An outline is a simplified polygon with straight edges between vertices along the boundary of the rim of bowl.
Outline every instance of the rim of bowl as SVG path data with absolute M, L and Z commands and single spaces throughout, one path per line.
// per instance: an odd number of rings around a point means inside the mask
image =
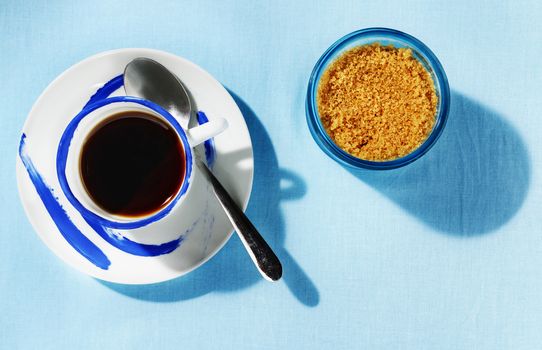
M 394 169 L 411 163 L 425 154 L 435 143 L 442 133 L 448 117 L 450 100 L 450 92 L 447 78 L 441 63 L 429 48 L 419 40 L 409 34 L 393 29 L 379 28 L 368 28 L 355 31 L 344 36 L 331 45 L 318 60 L 313 69 L 309 80 L 306 101 L 306 118 L 312 137 L 321 149 L 330 157 L 341 164 L 349 167 L 379 170 Z M 431 132 L 425 141 L 417 148 L 410 153 L 402 157 L 388 161 L 379 162 L 361 159 L 351 155 L 336 145 L 326 131 L 320 120 L 316 102 L 317 89 L 320 77 L 327 66 L 336 58 L 336 54 L 359 39 L 369 39 L 368 44 L 381 41 L 387 39 L 400 41 L 412 50 L 416 58 L 420 61 L 433 77 L 436 92 L 439 99 L 437 107 L 436 121 Z M 375 37 L 375 41 L 370 41 L 371 37 Z

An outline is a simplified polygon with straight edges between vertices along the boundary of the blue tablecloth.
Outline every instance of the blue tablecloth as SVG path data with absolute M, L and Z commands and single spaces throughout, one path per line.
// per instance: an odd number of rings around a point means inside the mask
M 542 348 L 542 230 L 540 222 L 541 197 L 542 97 L 542 1 L 276 1 L 263 3 L 255 1 L 5 1 L 0 2 L 0 208 L 1 212 L 0 283 L 0 349 L 234 349 L 538 349 Z M 74 63 L 101 51 L 126 47 L 150 47 L 172 52 L 198 63 L 231 90 L 247 119 L 255 150 L 255 182 L 248 213 L 284 262 L 284 280 L 274 285 L 261 280 L 235 236 L 218 255 L 200 269 L 183 278 L 153 286 L 119 286 L 94 280 L 65 265 L 41 243 L 25 216 L 17 195 L 14 167 L 20 130 L 34 101 L 51 80 Z M 304 105 L 308 77 L 316 60 L 332 42 L 353 30 L 375 26 L 391 27 L 410 33 L 425 42 L 440 59 L 448 75 L 452 92 L 450 121 L 437 145 L 422 159 L 402 169 L 384 172 L 355 172 L 341 167 L 321 152 L 312 139 L 306 126 Z

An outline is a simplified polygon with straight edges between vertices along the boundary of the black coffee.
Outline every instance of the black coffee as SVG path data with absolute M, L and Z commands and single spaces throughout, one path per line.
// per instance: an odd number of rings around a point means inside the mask
M 109 213 L 131 217 L 136 217 L 154 212 L 168 204 L 177 193 L 183 180 L 185 168 L 184 154 L 181 142 L 173 128 L 155 116 L 137 111 L 119 113 L 108 118 L 97 126 L 84 143 L 80 163 L 82 179 L 87 192 L 97 205 Z

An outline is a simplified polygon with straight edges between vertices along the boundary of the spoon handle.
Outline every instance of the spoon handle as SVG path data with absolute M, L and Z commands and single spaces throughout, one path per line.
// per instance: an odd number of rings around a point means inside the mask
M 239 236 L 242 242 L 260 273 L 266 279 L 270 281 L 276 281 L 280 279 L 282 275 L 282 266 L 279 260 L 272 250 L 245 214 L 237 205 L 226 190 L 203 162 L 198 159 L 196 161 L 197 165 L 211 184 L 216 196 Z

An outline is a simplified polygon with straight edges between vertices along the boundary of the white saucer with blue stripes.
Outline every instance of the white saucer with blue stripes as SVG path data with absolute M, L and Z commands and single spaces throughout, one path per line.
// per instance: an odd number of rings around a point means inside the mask
M 198 110 L 198 119 L 200 123 L 220 117 L 228 120 L 229 128 L 210 142 L 196 150 L 212 165 L 213 171 L 236 200 L 246 209 L 252 186 L 253 174 L 253 154 L 249 132 L 242 114 L 232 97 L 219 82 L 198 66 L 183 58 L 161 51 L 145 49 L 121 49 L 95 55 L 71 67 L 52 82 L 35 103 L 22 130 L 16 168 L 19 193 L 28 218 L 41 239 L 56 255 L 73 267 L 93 277 L 117 283 L 140 284 L 160 282 L 181 276 L 195 269 L 212 257 L 229 239 L 233 231 L 232 226 L 214 196 L 212 190 L 196 168 L 191 190 L 181 206 L 177 207 L 164 219 L 135 230 L 117 230 L 93 225 L 84 219 L 65 197 L 59 184 L 56 167 L 57 151 L 60 138 L 69 122 L 91 98 L 95 100 L 124 94 L 121 75 L 126 64 L 136 57 L 149 57 L 159 62 L 179 76 L 191 94 Z

